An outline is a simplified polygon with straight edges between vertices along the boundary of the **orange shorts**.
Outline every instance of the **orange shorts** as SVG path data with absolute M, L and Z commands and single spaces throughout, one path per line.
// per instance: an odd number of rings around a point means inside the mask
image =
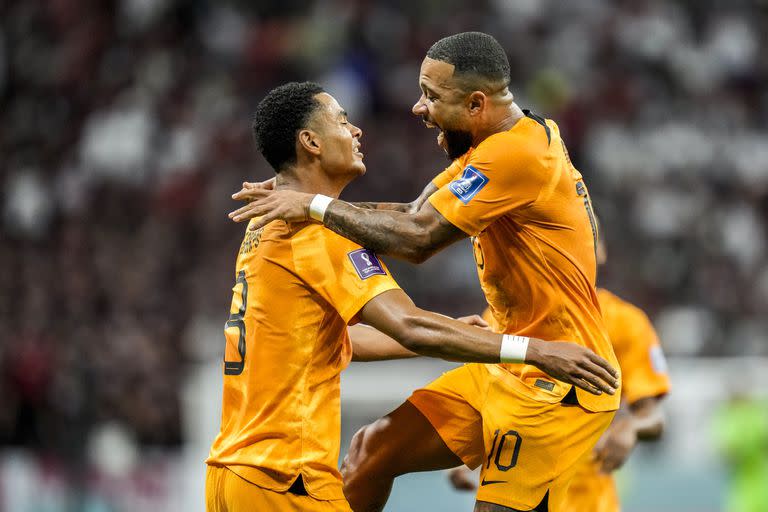
M 207 465 L 206 479 L 206 512 L 273 512 L 352 512 L 346 500 L 321 501 L 306 495 L 299 495 L 288 492 L 278 492 L 263 488 L 251 483 L 225 467 Z
M 580 462 L 569 487 L 565 501 L 564 512 L 580 512 L 584 511 L 597 512 L 620 512 L 620 503 L 613 476 L 600 472 L 594 460 L 594 456 L 590 451 Z
M 496 365 L 467 364 L 445 374 L 425 387 L 414 392 L 409 401 L 421 411 L 451 450 L 470 468 L 482 467 L 476 500 L 493 503 L 520 510 L 530 510 L 547 504 L 549 512 L 561 512 L 569 483 L 581 458 L 592 449 L 611 422 L 615 412 L 590 412 L 577 405 L 564 405 L 558 396 L 549 401 L 514 375 Z

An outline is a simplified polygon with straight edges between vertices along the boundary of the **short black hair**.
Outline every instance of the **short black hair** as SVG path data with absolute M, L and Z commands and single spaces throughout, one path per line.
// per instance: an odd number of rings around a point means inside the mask
M 319 84 L 312 82 L 290 82 L 277 87 L 270 91 L 261 101 L 258 105 L 255 112 L 252 127 L 257 147 L 264 157 L 277 173 L 289 166 L 295 164 L 297 159 L 296 150 L 296 141 L 297 133 L 306 126 L 311 116 L 321 105 L 314 96 L 325 91 Z
M 502 46 L 493 36 L 480 32 L 463 32 L 443 38 L 433 44 L 427 53 L 427 57 L 452 64 L 455 68 L 454 76 L 470 75 L 487 81 L 498 82 L 508 85 L 510 80 L 510 65 L 506 54 Z

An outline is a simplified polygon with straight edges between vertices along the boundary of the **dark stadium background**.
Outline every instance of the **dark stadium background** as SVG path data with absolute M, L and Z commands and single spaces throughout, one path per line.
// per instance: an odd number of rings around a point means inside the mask
M 316 79 L 341 101 L 362 131 L 368 174 L 346 190 L 344 199 L 410 201 L 446 163 L 430 132 L 409 111 L 418 97 L 417 67 L 432 41 L 458 31 L 481 30 L 495 35 L 508 51 L 518 103 L 558 122 L 573 159 L 587 179 L 608 245 L 609 263 L 601 272 L 600 283 L 649 312 L 670 358 L 674 389 L 668 401 L 669 429 L 661 444 L 640 447 L 620 478 L 628 512 L 723 511 L 728 489 L 728 469 L 712 422 L 734 396 L 764 400 L 768 387 L 768 263 L 766 253 L 768 193 L 768 1 L 595 0 L 353 1 L 0 0 L 0 510 L 10 511 L 202 510 L 203 460 L 218 424 L 221 356 L 236 250 L 244 230 L 225 217 L 241 181 L 267 179 L 272 173 L 253 148 L 249 119 L 258 100 L 272 87 L 288 80 Z M 470 314 L 484 308 L 468 244 L 460 244 L 419 267 L 393 263 L 394 275 L 419 305 L 448 314 Z M 437 361 L 352 367 L 345 378 L 344 443 L 356 427 L 380 415 L 447 366 Z M 400 478 L 389 510 L 471 510 L 472 496 L 453 494 L 440 474 Z

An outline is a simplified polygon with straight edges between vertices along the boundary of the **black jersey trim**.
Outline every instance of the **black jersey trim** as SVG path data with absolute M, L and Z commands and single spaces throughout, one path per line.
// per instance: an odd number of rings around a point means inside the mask
M 539 124 L 545 129 L 548 141 L 548 147 L 551 143 L 551 131 L 550 127 L 546 124 L 545 119 L 541 117 L 527 109 L 523 109 L 524 115 L 535 121 Z

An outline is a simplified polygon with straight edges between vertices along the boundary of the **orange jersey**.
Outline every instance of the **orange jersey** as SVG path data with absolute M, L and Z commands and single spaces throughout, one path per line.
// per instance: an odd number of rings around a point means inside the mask
M 666 362 L 657 334 L 648 316 L 640 309 L 602 288 L 597 292 L 605 324 L 616 354 L 623 371 L 623 397 L 626 402 L 631 404 L 643 398 L 660 396 L 669 392 L 670 383 Z
M 571 163 L 555 122 L 527 114 L 509 130 L 490 136 L 457 160 L 432 182 L 440 188 L 428 200 L 450 222 L 473 237 L 477 267 L 481 285 L 499 331 L 549 340 L 569 340 L 591 349 L 618 369 L 618 364 L 604 327 L 595 289 L 596 270 L 595 251 L 597 231 L 587 190 L 581 175 Z M 571 386 L 555 381 L 531 365 L 503 365 L 548 401 L 557 401 L 567 393 Z M 577 393 L 580 404 L 591 412 L 617 410 L 621 396 L 604 394 L 596 396 L 578 388 Z M 549 379 L 546 391 L 534 386 Z
M 207 464 L 225 466 L 244 479 L 263 488 L 284 492 L 301 474 L 308 495 L 320 500 L 344 500 L 340 473 L 337 468 L 340 445 L 340 373 L 349 363 L 353 352 L 346 328 L 364 305 L 378 294 L 398 287 L 383 263 L 373 253 L 317 224 L 308 223 L 287 225 L 282 222 L 272 222 L 260 231 L 247 231 L 236 262 L 236 280 L 229 318 L 225 328 L 224 385 L 221 429 L 212 446 Z
M 630 404 L 644 398 L 655 397 L 668 393 L 670 386 L 665 359 L 655 331 L 648 317 L 638 308 L 626 302 L 604 289 L 598 289 L 598 295 L 607 329 L 623 371 L 623 398 Z M 578 512 L 588 510 L 596 512 L 617 512 L 620 508 L 612 476 L 600 473 L 599 468 L 593 460 L 591 452 L 581 463 L 571 483 L 568 493 L 566 511 Z

